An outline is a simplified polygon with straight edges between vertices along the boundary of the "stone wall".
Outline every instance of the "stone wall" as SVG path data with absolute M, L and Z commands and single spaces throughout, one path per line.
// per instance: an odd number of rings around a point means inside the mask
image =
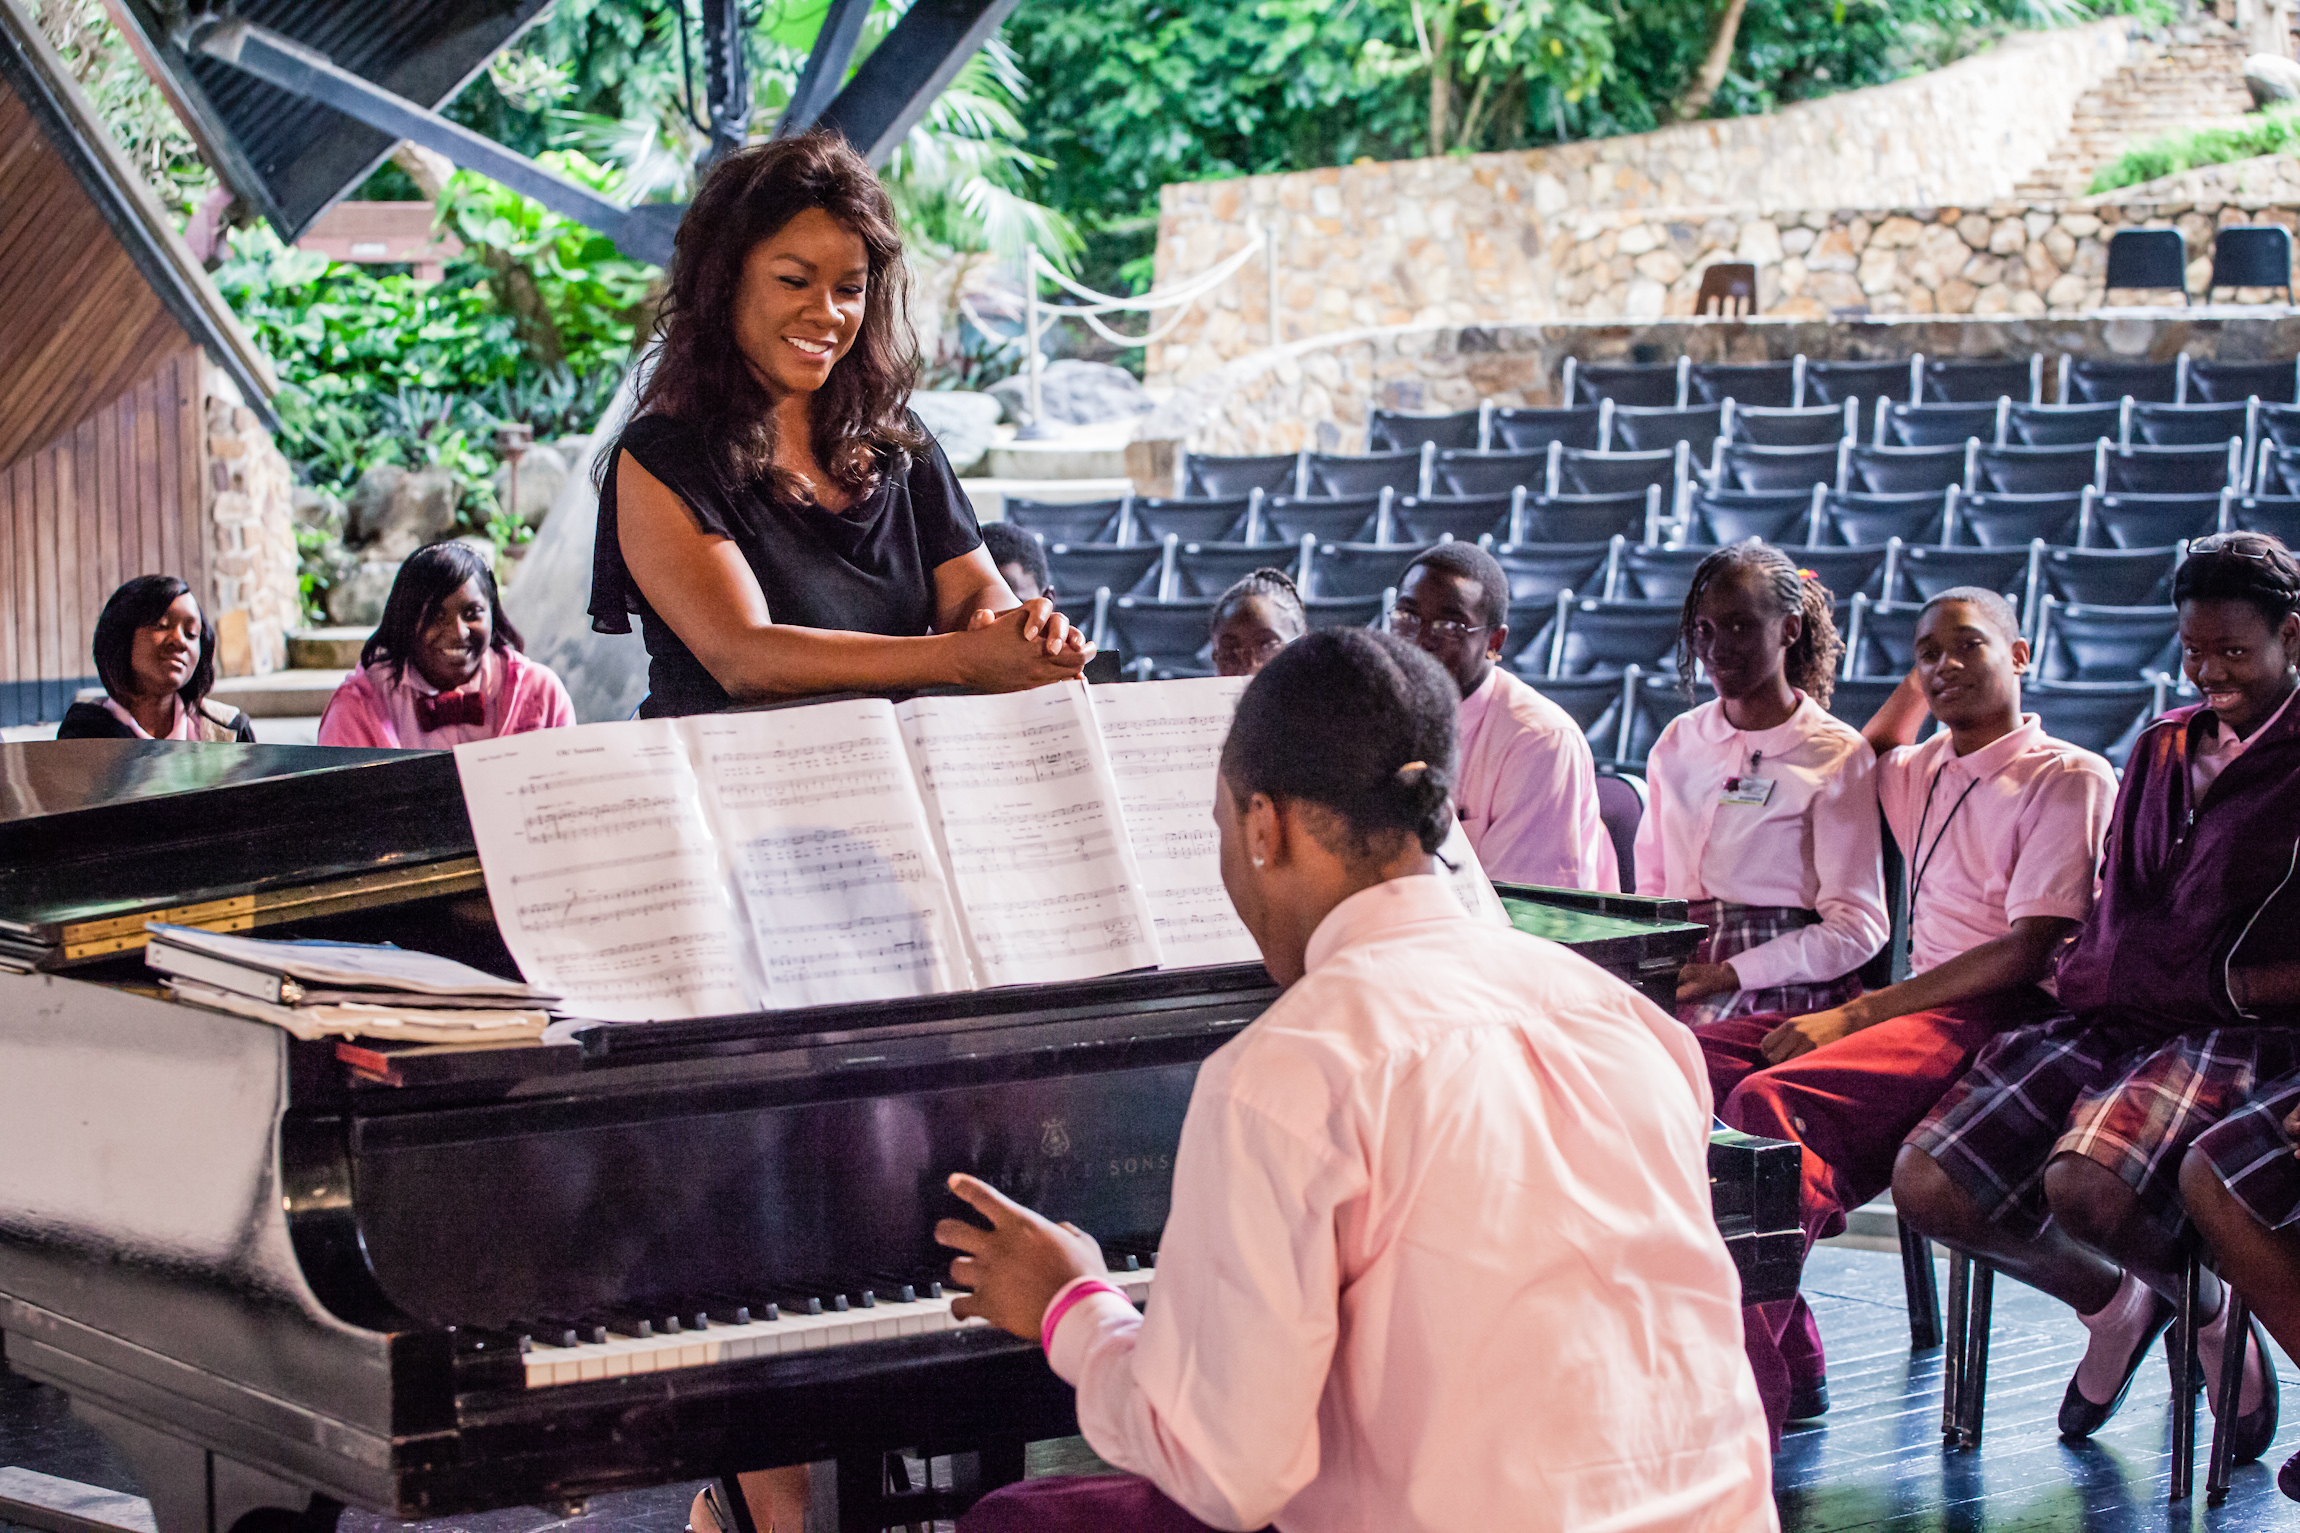
M 2079 97 L 2131 56 L 2128 22 L 2116 19 L 2065 30 L 2017 35 L 1987 53 L 1909 80 L 1825 98 L 1774 113 L 1514 153 L 1351 166 L 1163 187 L 1156 270 L 1169 283 L 1208 267 L 1241 245 L 1250 224 L 1276 235 L 1280 340 L 1368 325 L 1546 317 L 1560 230 L 1601 214 L 1736 207 L 1764 211 L 1862 204 L 1878 207 L 1984 204 L 2006 197 L 2025 172 L 2044 161 L 2069 125 Z M 1180 376 L 1269 342 L 1269 279 L 1256 262 L 1150 355 L 1153 376 Z
M 287 631 L 303 625 L 292 504 L 293 481 L 289 464 L 227 376 L 203 359 L 204 411 L 209 478 L 204 488 L 211 542 L 209 607 L 220 616 L 244 613 L 252 672 L 262 675 L 285 666 Z
M 2197 310 L 2074 316 L 1910 316 L 1831 322 L 1766 316 L 1755 320 L 1665 319 L 1643 324 L 1572 322 L 1490 327 L 1408 326 L 1337 333 L 1263 352 L 1181 385 L 1143 424 L 1129 454 L 1129 468 L 1145 492 L 1168 493 L 1176 452 L 1251 453 L 1363 450 L 1368 411 L 1374 407 L 1429 412 L 1469 409 L 1488 397 L 1502 404 L 1551 405 L 1565 358 L 1594 361 L 1663 360 L 1685 353 L 1698 361 L 1765 361 L 1794 357 L 1876 359 L 2023 354 L 2169 359 L 2184 350 L 2195 358 L 2284 359 L 2300 351 L 2300 314 Z

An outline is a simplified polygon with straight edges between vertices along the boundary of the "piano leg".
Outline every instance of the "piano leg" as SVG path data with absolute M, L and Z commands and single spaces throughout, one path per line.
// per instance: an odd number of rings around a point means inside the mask
M 139 1487 L 151 1505 L 158 1533 L 334 1533 L 343 1505 L 176 1437 L 75 1399 L 73 1412 L 104 1435 L 134 1471 Z

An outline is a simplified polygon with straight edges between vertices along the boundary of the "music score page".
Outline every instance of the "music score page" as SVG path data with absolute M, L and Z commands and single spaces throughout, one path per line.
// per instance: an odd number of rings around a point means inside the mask
M 1002 695 L 916 698 L 896 708 L 916 773 L 963 912 L 977 977 L 984 986 L 1082 979 L 1158 965 L 1161 957 L 1154 924 L 1084 682 L 1070 682 Z
M 632 721 L 529 733 L 457 747 L 456 757 L 491 901 L 502 937 L 529 984 L 561 996 L 569 1010 L 601 1021 L 643 1021 L 739 1013 L 757 1005 L 745 958 L 745 941 L 682 742 L 671 721 Z
M 1259 962 L 1260 952 L 1233 908 L 1221 880 L 1214 806 L 1220 756 L 1238 700 L 1251 678 L 1209 677 L 1090 688 L 1091 698 L 1166 967 Z

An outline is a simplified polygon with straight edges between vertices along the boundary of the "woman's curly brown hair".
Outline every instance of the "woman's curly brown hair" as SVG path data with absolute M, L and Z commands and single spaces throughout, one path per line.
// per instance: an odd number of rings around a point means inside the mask
M 908 422 L 906 403 L 921 368 L 914 337 L 902 308 L 909 279 L 891 199 L 866 162 L 835 131 L 817 131 L 729 154 L 714 165 L 678 227 L 668 290 L 655 324 L 659 347 L 640 388 L 633 415 L 662 414 L 697 427 L 722 457 L 718 468 L 739 481 L 770 477 L 776 494 L 805 499 L 804 486 L 774 466 L 775 430 L 770 397 L 737 343 L 735 316 L 746 260 L 754 248 L 808 209 L 821 209 L 858 236 L 868 255 L 864 319 L 851 348 L 833 369 L 810 410 L 814 456 L 832 482 L 853 495 L 871 491 L 896 453 L 919 451 L 928 439 Z

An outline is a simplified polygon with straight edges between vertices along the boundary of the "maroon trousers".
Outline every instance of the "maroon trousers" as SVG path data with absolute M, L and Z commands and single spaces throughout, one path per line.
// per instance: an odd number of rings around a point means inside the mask
M 957 1533 L 1214 1533 L 1147 1481 L 1130 1475 L 1058 1476 L 1041 1477 L 1005 1486 L 984 1497 L 959 1520 Z
M 1843 1232 L 1847 1213 L 1887 1190 L 1899 1145 L 1999 1031 L 2047 1020 L 2059 1011 L 2049 994 L 2030 988 L 1888 1020 L 1778 1065 L 1768 1064 L 1759 1048 L 1764 1036 L 1789 1018 L 1777 1014 L 1738 1016 L 1696 1027 L 1721 1121 L 1747 1133 L 1798 1143 L 1803 1150 L 1799 1213 L 1807 1244 Z M 1825 1354 L 1811 1311 L 1801 1296 L 1744 1310 L 1745 1341 L 1776 1447 L 1792 1388 L 1825 1377 Z

